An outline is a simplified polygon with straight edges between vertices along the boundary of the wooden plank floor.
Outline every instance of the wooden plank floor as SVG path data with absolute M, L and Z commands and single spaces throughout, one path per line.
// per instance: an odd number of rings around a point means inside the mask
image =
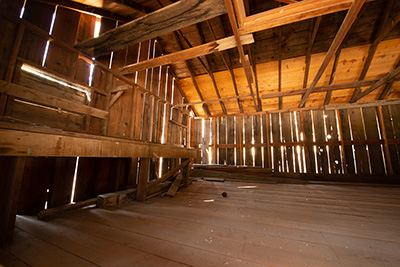
M 278 266 L 400 266 L 400 187 L 349 185 L 309 185 L 230 183 L 195 181 L 191 186 L 178 192 L 175 198 L 156 197 L 144 203 L 132 203 L 116 210 L 104 210 L 93 208 L 72 212 L 47 222 L 43 222 L 28 216 L 18 216 L 14 241 L 12 245 L 0 250 L 0 263 L 6 266 Z M 223 191 L 228 193 L 227 199 L 220 196 Z M 254 188 L 243 188 L 243 186 L 254 186 Z

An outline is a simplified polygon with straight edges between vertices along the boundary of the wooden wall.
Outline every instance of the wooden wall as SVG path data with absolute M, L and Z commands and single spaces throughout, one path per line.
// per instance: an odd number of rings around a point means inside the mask
M 204 119 L 194 119 L 193 146 L 203 148 L 204 143 L 207 156 L 197 160 L 197 163 L 209 164 L 241 165 L 271 168 L 275 172 L 321 174 L 400 175 L 399 139 L 400 135 L 400 105 L 389 105 L 385 106 L 330 110 L 309 110 L 251 115 L 220 117 Z

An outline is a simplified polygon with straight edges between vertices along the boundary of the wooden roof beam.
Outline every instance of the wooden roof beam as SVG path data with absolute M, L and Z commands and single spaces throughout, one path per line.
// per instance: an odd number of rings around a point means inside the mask
M 164 65 L 172 64 L 177 62 L 191 59 L 232 48 L 236 47 L 235 39 L 232 35 L 231 37 L 224 38 L 216 41 L 186 49 L 181 49 L 181 51 L 176 52 L 137 63 L 125 66 L 119 70 L 124 75 L 133 73 L 137 71 L 156 67 Z M 240 37 L 244 44 L 250 44 L 254 42 L 252 34 Z
M 112 51 L 118 50 L 136 43 L 154 38 L 194 24 L 226 13 L 226 8 L 221 0 L 187 0 L 183 1 L 179 1 L 118 27 L 104 33 L 98 37 L 83 41 L 74 47 L 93 57 L 97 57 L 108 53 Z
M 206 65 L 200 57 L 197 57 L 197 58 L 202 66 L 205 70 L 211 79 L 212 81 L 215 92 L 219 100 L 221 97 L 219 91 L 218 86 L 215 79 L 214 74 L 212 70 L 209 62 L 207 56 L 205 56 L 205 58 L 207 65 Z M 205 39 L 199 24 L 196 24 L 196 28 L 199 35 L 201 39 L 202 43 L 205 43 Z M 219 101 L 223 114 L 227 114 L 226 108 L 223 102 L 221 101 Z M 183 36 L 183 33 L 182 36 L 185 41 L 189 47 L 193 47 L 192 46 L 187 38 Z
M 362 7 L 366 0 L 354 0 L 354 1 L 349 10 L 338 32 L 335 37 L 319 69 L 310 86 L 302 98 L 300 102 L 299 107 L 300 108 L 304 107 L 307 99 L 309 95 L 312 91 L 318 82 L 322 75 L 326 69 L 330 61 L 337 51 L 345 37 L 350 29 Z
M 353 2 L 353 0 L 303 0 L 295 3 L 270 10 L 246 17 L 243 27 L 242 26 L 239 30 L 240 35 L 257 32 L 275 27 L 292 23 L 308 19 L 349 9 Z M 365 0 L 369 2 L 374 0 Z
M 395 16 L 392 20 L 389 20 L 389 15 L 392 9 L 394 2 L 393 0 L 389 0 L 386 7 L 381 19 L 379 27 L 377 33 L 373 42 L 369 48 L 368 54 L 359 77 L 359 80 L 364 80 L 367 73 L 376 51 L 379 44 L 395 26 L 399 23 L 400 19 L 400 13 Z M 352 100 L 361 92 L 361 88 L 354 88 L 353 94 L 351 100 Z
M 260 111 L 256 101 L 252 87 L 253 80 L 252 73 L 248 57 L 244 53 L 243 47 L 239 33 L 236 20 L 235 15 L 232 4 L 233 3 L 229 0 L 224 0 L 225 4 L 228 14 L 231 26 L 232 29 L 234 34 L 236 43 L 239 53 L 240 57 L 247 81 L 252 97 L 253 101 L 256 111 Z
M 199 87 L 195 79 L 195 76 L 193 71 L 189 64 L 188 60 L 185 60 L 184 63 L 185 63 L 185 67 L 188 69 L 190 76 L 191 79 L 197 93 L 201 101 L 204 101 L 204 99 L 202 95 Z M 183 46 L 179 38 L 177 31 L 174 31 L 173 33 L 177 43 L 180 49 L 183 49 Z M 210 110 L 206 104 L 203 104 L 202 107 L 204 112 L 207 116 L 211 116 Z
M 228 54 L 228 61 L 225 57 L 223 52 L 217 52 L 217 54 L 219 54 L 223 61 L 230 74 L 232 80 L 233 86 L 236 96 L 239 96 L 237 85 L 233 70 L 231 64 L 232 66 L 228 51 L 226 51 Z M 222 21 L 221 16 L 219 16 L 218 19 L 219 23 L 221 24 L 223 28 L 224 36 L 228 35 L 227 32 L 226 26 Z M 243 107 L 242 103 L 239 98 L 236 98 L 237 102 L 240 113 L 243 113 Z M 209 21 L 207 21 L 208 25 L 209 28 L 212 33 L 214 40 L 218 40 L 217 39 L 216 35 Z
M 134 2 L 135 1 L 127 0 L 109 0 L 120 5 L 129 7 L 139 12 L 140 12 L 145 15 L 153 12 L 155 10 L 150 9 L 139 4 Z
M 355 98 L 350 101 L 350 103 L 353 103 L 357 101 L 368 94 L 375 90 L 386 83 L 388 83 L 389 82 L 399 74 L 400 74 L 400 62 L 399 62 L 394 70 L 389 73 L 384 77 L 380 79 L 370 87 L 364 91 L 358 94 Z

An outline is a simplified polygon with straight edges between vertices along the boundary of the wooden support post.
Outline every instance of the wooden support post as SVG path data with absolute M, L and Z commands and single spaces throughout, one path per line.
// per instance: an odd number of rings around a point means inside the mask
M 281 92 L 282 71 L 282 32 L 281 27 L 279 27 L 278 42 L 278 81 L 278 92 Z M 278 100 L 278 109 L 282 109 L 283 101 L 282 102 L 282 97 L 279 97 Z
M 270 127 L 269 119 L 269 115 L 267 114 L 266 114 L 262 116 L 266 116 L 266 127 L 265 125 L 266 133 L 266 142 L 267 148 L 266 146 L 267 152 L 267 161 L 268 165 L 264 167 L 268 168 L 272 168 L 271 153 L 271 148 L 272 150 L 271 144 Z
M 139 202 L 144 202 L 146 198 L 146 187 L 148 182 L 149 176 L 149 174 L 150 158 L 140 158 L 139 168 L 139 172 L 137 188 L 136 200 Z
M 380 105 L 378 108 L 378 112 L 380 127 L 382 132 L 382 136 L 384 143 L 384 149 L 386 161 L 387 168 L 387 172 L 389 175 L 393 175 L 393 168 L 391 160 L 390 154 L 387 137 L 386 129 L 384 123 L 382 111 L 382 107 Z
M 213 119 L 214 123 L 214 133 L 213 131 L 214 138 L 213 155 L 213 159 L 212 159 L 214 164 L 217 164 L 217 140 L 218 142 L 217 137 L 217 118 L 215 118 Z
M 342 123 L 340 117 L 339 110 L 335 110 L 335 114 L 338 121 L 338 137 L 340 141 L 341 153 L 341 157 L 343 168 L 344 173 L 346 174 L 348 173 L 346 159 L 344 142 L 343 137 Z
M 182 173 L 183 179 L 183 185 L 184 187 L 188 187 L 189 183 L 189 179 L 190 173 L 191 164 L 190 162 L 185 166 L 184 165 Z M 183 158 L 182 161 L 185 162 L 190 159 L 187 159 Z
M 0 185 L 0 247 L 10 244 L 13 234 L 19 199 L 25 165 L 25 157 L 5 157 L 1 159 L 0 164 L 2 171 L 3 170 L 0 174 L 0 178 L 2 181 Z
M 109 111 L 110 107 L 110 103 L 111 93 L 113 81 L 113 76 L 111 73 L 107 72 L 106 76 L 106 80 L 105 91 L 107 92 L 106 103 L 106 111 Z M 109 121 L 109 117 L 107 117 L 107 119 L 103 121 L 102 128 L 102 133 L 105 134 L 107 133 Z

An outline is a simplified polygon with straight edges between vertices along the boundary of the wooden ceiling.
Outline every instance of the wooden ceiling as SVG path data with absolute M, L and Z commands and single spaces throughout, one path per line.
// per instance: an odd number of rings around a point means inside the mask
M 143 40 L 156 38 L 164 54 L 161 58 L 120 69 L 125 75 L 141 68 L 169 65 L 175 73 L 187 99 L 198 116 L 214 116 L 265 111 L 294 109 L 330 105 L 400 98 L 399 66 L 400 52 L 400 0 L 377 0 L 373 1 L 355 0 L 232 0 L 183 0 L 179 1 L 161 0 L 78 0 L 80 7 L 93 7 L 92 12 L 103 12 L 103 16 L 118 16 L 125 24 L 102 35 L 98 38 L 80 43 L 76 47 L 93 56 L 97 56 Z M 56 0 L 61 4 L 72 1 Z

